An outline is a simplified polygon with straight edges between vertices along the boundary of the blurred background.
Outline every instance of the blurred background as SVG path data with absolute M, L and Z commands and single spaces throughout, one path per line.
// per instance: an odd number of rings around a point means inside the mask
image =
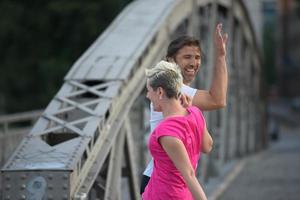
M 77 1 L 19 1 L 1 0 L 0 5 L 0 52 L 1 56 L 0 63 L 0 114 L 12 113 L 37 109 L 45 108 L 59 88 L 63 82 L 63 78 L 72 65 L 105 29 L 116 16 L 130 0 L 103 0 L 99 1 L 93 0 L 85 1 L 81 0 Z
M 19 1 L 1 0 L 0 5 L 0 108 L 0 114 L 5 114 L 45 108 L 63 82 L 63 77 L 76 60 L 95 40 L 130 0 L 109 0 L 95 1 L 91 0 L 88 2 L 80 0 L 76 1 Z M 279 98 L 297 110 L 300 106 L 300 55 L 300 42 L 298 38 L 300 34 L 300 0 L 254 0 L 252 1 L 244 1 L 247 6 L 262 50 L 264 63 L 264 77 L 266 90 L 265 99 L 272 102 Z
M 7 116 L 11 114 L 44 109 L 51 100 L 63 83 L 63 78 L 73 64 L 87 49 L 131 0 L 91 0 L 87 1 L 81 0 L 74 1 L 60 0 L 30 1 L 0 0 L 0 115 Z M 261 74 L 263 82 L 260 86 L 267 116 L 266 124 L 268 144 L 272 149 L 272 143 L 280 141 L 284 133 L 294 134 L 299 133 L 300 107 L 300 0 L 244 0 L 261 52 L 263 63 L 263 70 Z M 299 189 L 300 181 L 297 179 L 296 185 Z M 297 149 L 297 156 L 300 151 L 298 144 Z M 299 144 L 299 136 L 295 139 Z M 230 195 L 227 199 L 233 199 Z

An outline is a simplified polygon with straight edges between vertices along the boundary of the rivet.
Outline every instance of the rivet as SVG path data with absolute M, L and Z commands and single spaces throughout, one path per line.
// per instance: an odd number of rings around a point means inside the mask
M 68 174 L 64 174 L 63 177 L 63 179 L 68 179 Z
M 5 198 L 5 200 L 10 200 L 10 196 L 8 194 Z
M 53 185 L 49 185 L 48 188 L 49 190 L 53 190 Z
M 48 177 L 49 180 L 52 180 L 53 179 L 53 175 L 51 174 L 49 174 Z
M 21 199 L 26 199 L 26 197 L 27 196 L 23 195 L 22 194 Z
M 26 187 L 26 185 L 24 184 L 23 185 L 22 183 L 21 188 L 23 191 Z
M 63 187 L 64 190 L 67 190 L 68 187 L 67 184 L 64 184 Z
M 21 176 L 21 180 L 22 178 L 23 180 L 27 178 L 27 175 L 26 174 L 22 174 Z
M 10 190 L 11 189 L 11 185 L 7 184 L 9 185 L 6 185 L 5 189 L 6 187 L 6 190 Z

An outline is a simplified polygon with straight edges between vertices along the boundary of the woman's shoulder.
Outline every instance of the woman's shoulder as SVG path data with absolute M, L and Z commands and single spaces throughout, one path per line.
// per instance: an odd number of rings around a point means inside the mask
M 190 106 L 186 109 L 191 113 L 198 113 L 196 114 L 200 113 L 202 116 L 202 112 L 198 107 L 191 105 L 193 106 Z
M 185 122 L 185 116 L 173 116 L 175 117 L 170 117 L 163 120 L 161 122 L 159 125 L 160 127 L 171 126 L 177 127 L 176 126 L 176 124 L 181 124 Z
M 153 134 L 155 137 L 166 136 L 166 135 L 181 138 L 183 137 L 185 130 L 186 124 L 183 124 L 186 122 L 177 117 L 171 117 L 173 118 L 168 118 L 161 121 L 155 129 L 153 133 Z
M 157 127 L 157 129 L 164 131 L 178 131 L 182 130 L 182 128 L 186 125 L 184 125 L 186 122 L 185 118 L 182 116 L 178 116 L 180 117 L 173 117 L 167 118 L 161 121 Z
M 196 120 L 197 125 L 199 123 L 201 123 L 201 124 L 205 122 L 205 119 L 203 113 L 198 107 L 194 106 L 191 106 L 187 108 L 188 110 L 191 114 L 192 117 L 193 115 L 193 119 Z

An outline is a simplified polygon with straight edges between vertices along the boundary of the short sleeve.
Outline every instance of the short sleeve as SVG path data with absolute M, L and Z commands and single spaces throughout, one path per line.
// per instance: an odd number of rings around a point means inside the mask
M 194 113 L 195 118 L 197 126 L 198 126 L 199 130 L 200 134 L 201 132 L 201 136 L 202 138 L 203 131 L 206 123 L 205 118 L 203 113 L 200 109 L 195 106 L 192 106 L 188 108 L 189 111 L 193 113 Z
M 197 89 L 190 87 L 184 84 L 183 83 L 181 90 L 181 92 L 193 98 L 195 95 L 197 91 Z
M 199 108 L 195 107 L 195 109 L 197 109 L 199 113 L 200 117 L 200 122 L 203 123 L 203 127 L 204 127 L 206 123 L 205 118 L 203 113 Z
M 159 124 L 155 130 L 155 135 L 157 142 L 159 138 L 163 136 L 171 136 L 177 138 L 181 140 L 183 140 L 184 136 L 183 134 L 185 130 L 184 126 L 181 121 L 181 120 L 174 118 L 176 119 L 169 119 L 165 120 Z

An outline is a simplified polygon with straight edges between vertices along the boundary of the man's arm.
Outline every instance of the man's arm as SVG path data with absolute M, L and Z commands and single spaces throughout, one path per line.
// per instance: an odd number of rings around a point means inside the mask
M 218 23 L 215 33 L 214 38 L 215 54 L 215 58 L 212 83 L 209 91 L 203 90 L 197 90 L 197 91 L 193 99 L 192 104 L 196 106 L 202 110 L 212 110 L 222 108 L 226 106 L 226 99 L 228 83 L 228 77 L 226 59 L 226 45 L 228 37 L 225 33 L 223 37 L 221 32 L 222 30 L 222 25 Z

